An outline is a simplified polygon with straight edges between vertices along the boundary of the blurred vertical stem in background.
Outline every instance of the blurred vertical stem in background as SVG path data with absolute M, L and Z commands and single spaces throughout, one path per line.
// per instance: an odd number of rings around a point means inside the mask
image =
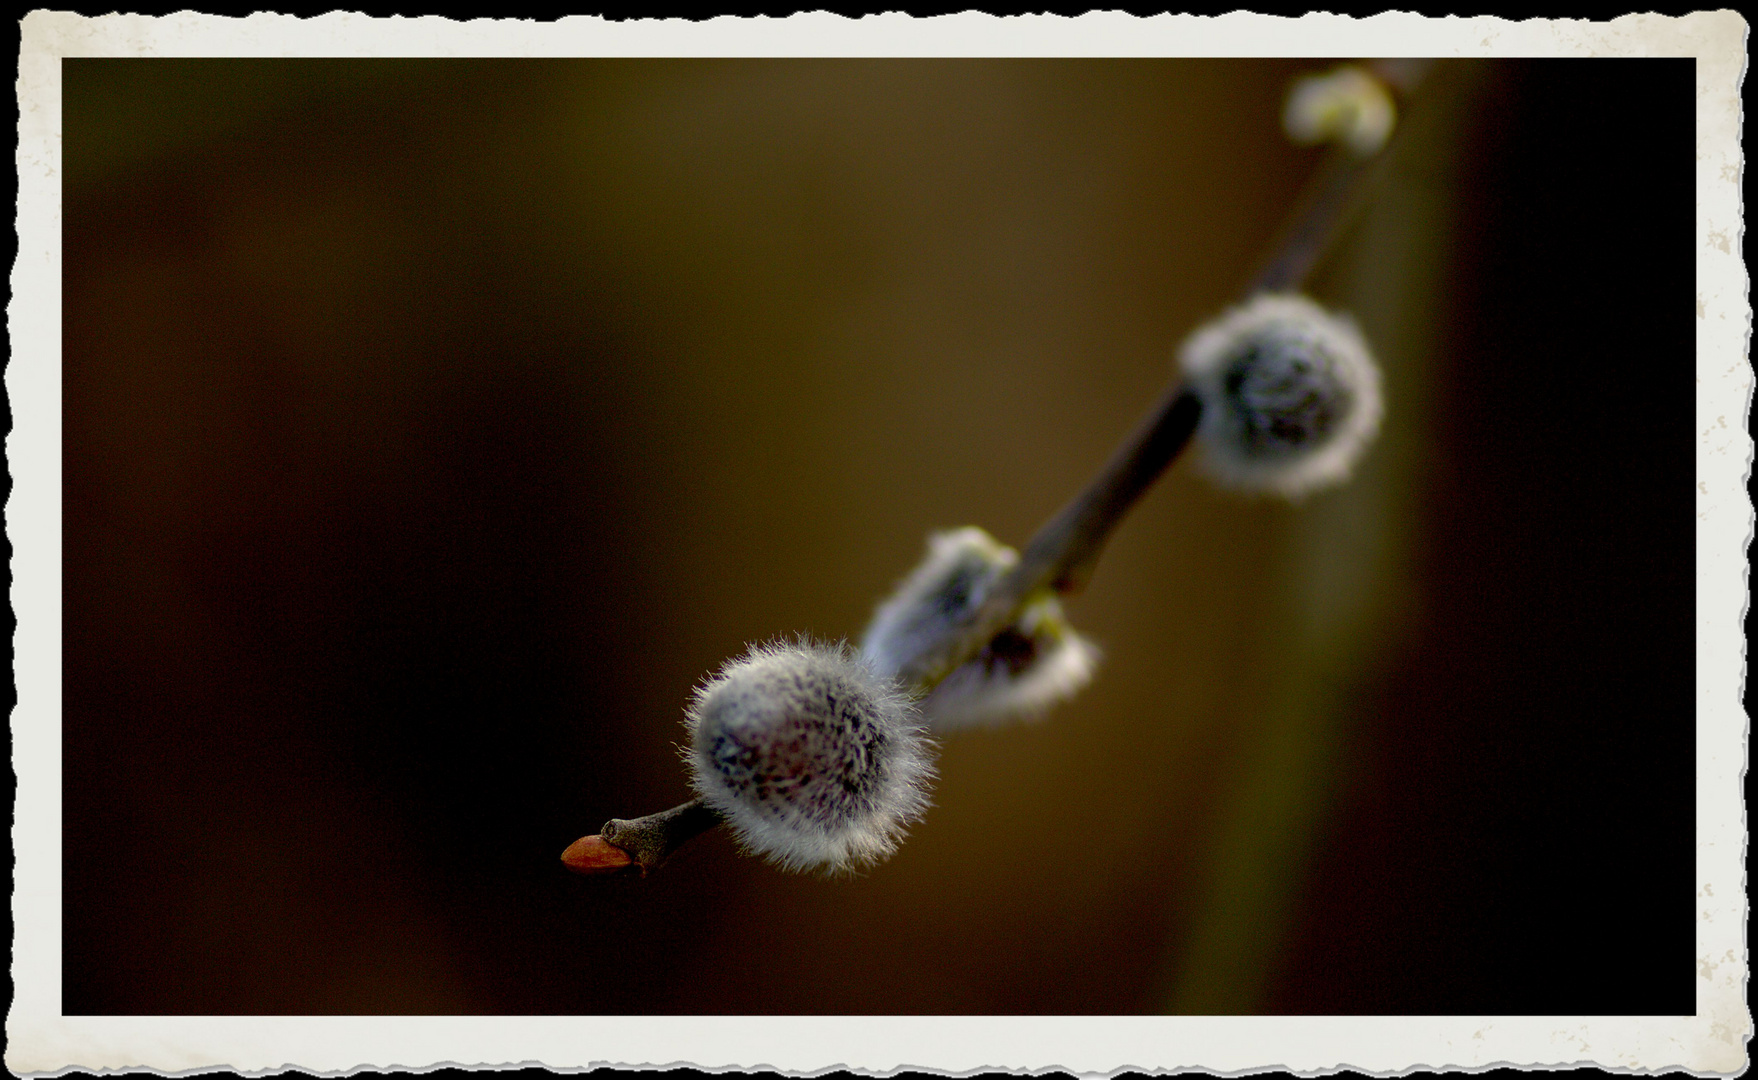
M 1350 482 L 1303 506 L 1292 518 L 1287 558 L 1278 560 L 1283 616 L 1269 620 L 1265 682 L 1257 692 L 1259 727 L 1240 732 L 1241 760 L 1215 822 L 1199 900 L 1189 922 L 1177 928 L 1163 963 L 1163 1009 L 1176 1014 L 1245 1014 L 1259 1011 L 1331 800 L 1343 731 L 1355 689 L 1381 664 L 1414 588 L 1411 536 L 1429 403 L 1427 358 L 1434 349 L 1451 236 L 1455 153 L 1477 76 L 1469 65 L 1436 65 L 1400 134 L 1364 211 L 1328 263 L 1318 269 L 1316 292 L 1354 314 L 1372 341 L 1384 375 L 1388 406 L 1379 444 Z

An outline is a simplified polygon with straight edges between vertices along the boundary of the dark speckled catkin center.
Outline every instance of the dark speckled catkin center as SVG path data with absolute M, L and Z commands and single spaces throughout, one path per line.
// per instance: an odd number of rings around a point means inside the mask
M 699 737 L 707 758 L 728 788 L 768 818 L 798 817 L 833 830 L 872 811 L 874 798 L 882 783 L 886 733 L 871 719 L 877 710 L 864 692 L 829 673 L 815 672 L 753 672 L 705 702 L 701 712 Z
M 1326 441 L 1347 416 L 1353 400 L 1346 382 L 1340 377 L 1336 362 L 1317 341 L 1293 328 L 1278 328 L 1255 339 L 1226 364 L 1222 388 L 1239 419 L 1244 449 L 1253 457 L 1272 459 L 1289 457 Z

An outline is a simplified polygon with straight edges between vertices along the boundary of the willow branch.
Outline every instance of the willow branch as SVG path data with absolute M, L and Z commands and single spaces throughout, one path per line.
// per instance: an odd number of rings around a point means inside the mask
M 1202 404 L 1176 381 L 1115 451 L 1097 476 L 1033 535 L 1013 568 L 996 584 L 980 606 L 902 669 L 899 676 L 923 694 L 977 655 L 1016 620 L 1027 603 L 1046 590 L 1070 595 L 1084 587 L 1107 540 L 1126 514 L 1183 449 L 1199 425 Z M 1292 290 L 1300 285 L 1344 228 L 1387 157 L 1385 149 L 1365 157 L 1340 144 L 1333 148 L 1303 193 L 1245 294 Z M 579 873 L 651 870 L 687 841 L 720 823 L 718 815 L 698 799 L 657 814 L 632 820 L 612 819 L 597 835 L 580 838 L 563 853 L 563 863 Z M 1427 75 L 1429 61 L 1385 60 L 1371 65 L 1376 75 L 1403 97 Z M 1400 122 L 1391 136 L 1395 142 L 1404 127 Z

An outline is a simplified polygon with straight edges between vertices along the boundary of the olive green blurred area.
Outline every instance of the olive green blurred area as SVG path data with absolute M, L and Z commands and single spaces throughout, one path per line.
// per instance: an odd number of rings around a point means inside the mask
M 608 818 L 660 811 L 690 796 L 676 749 L 690 688 L 748 643 L 801 633 L 852 640 L 934 529 L 976 524 L 1016 547 L 1089 477 L 1171 378 L 1176 342 L 1238 297 L 1322 154 L 1287 144 L 1278 115 L 1300 60 L 69 60 L 64 62 L 64 1003 L 67 1013 L 985 1013 L 1689 1011 L 1691 888 L 1690 65 L 1441 64 L 1415 104 L 1380 187 L 1313 281 L 1314 295 L 1357 316 L 1386 369 L 1387 426 L 1352 484 L 1293 505 L 1218 491 L 1181 460 L 1126 520 L 1069 616 L 1105 653 L 1095 684 L 1044 721 L 946 739 L 930 812 L 892 860 L 852 878 L 785 875 L 710 832 L 645 880 L 571 877 L 559 852 Z M 1553 930 L 1563 979 L 1528 972 L 1501 929 Z M 1662 372 L 1642 395 L 1584 384 L 1586 361 Z M 1654 202 L 1612 241 L 1592 213 L 1636 193 Z M 1615 961 L 1589 928 L 1605 921 L 1643 927 Z M 1602 888 L 1629 851 L 1644 852 L 1646 887 Z M 1608 100 L 1626 128 L 1561 118 Z

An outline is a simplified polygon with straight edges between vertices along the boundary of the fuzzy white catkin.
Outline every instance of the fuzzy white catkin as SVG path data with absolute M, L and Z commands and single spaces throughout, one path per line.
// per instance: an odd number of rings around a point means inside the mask
M 1204 468 L 1221 485 L 1247 490 L 1276 492 L 1292 499 L 1345 480 L 1378 431 L 1383 411 L 1379 373 L 1366 343 L 1352 318 L 1328 312 L 1304 295 L 1263 293 L 1196 330 L 1181 347 L 1180 358 L 1187 382 L 1204 404 L 1197 435 L 1204 448 Z
M 881 677 L 843 646 L 803 641 L 754 646 L 699 687 L 685 719 L 691 735 L 687 755 L 696 791 L 728 824 L 740 845 L 786 868 L 838 870 L 883 859 L 893 851 L 908 824 L 918 819 L 929 805 L 925 789 L 933 777 L 932 748 L 911 700 L 891 679 Z
M 1307 145 L 1330 141 L 1342 141 L 1360 156 L 1370 156 L 1382 148 L 1390 136 L 1396 120 L 1396 109 L 1390 92 L 1382 82 L 1368 71 L 1354 65 L 1342 65 L 1325 74 L 1306 76 L 1296 81 L 1286 101 L 1283 118 L 1284 129 L 1295 144 Z
M 1047 593 L 1030 601 L 1017 620 L 977 657 L 955 670 L 918 704 L 935 733 L 1042 717 L 1053 705 L 1072 696 L 1089 682 L 1098 658 L 1097 649 L 1069 627 L 1057 598 Z M 928 556 L 879 607 L 863 638 L 862 656 L 881 675 L 895 675 L 986 598 L 988 590 L 1017 562 L 1018 554 L 978 528 L 970 527 L 931 535 Z

